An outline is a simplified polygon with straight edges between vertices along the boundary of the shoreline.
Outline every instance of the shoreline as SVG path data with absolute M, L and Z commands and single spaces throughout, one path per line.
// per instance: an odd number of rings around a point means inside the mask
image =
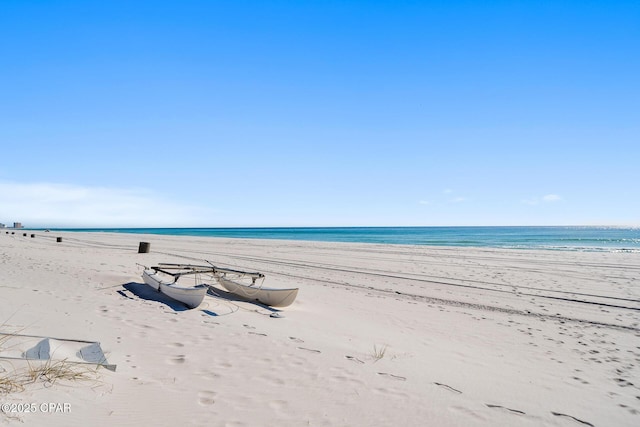
M 72 425 L 91 419 L 94 425 L 148 425 L 160 422 L 193 425 L 329 425 L 380 426 L 393 424 L 458 426 L 527 425 L 558 426 L 579 421 L 593 425 L 635 425 L 640 409 L 639 391 L 633 380 L 640 376 L 638 341 L 640 334 L 640 254 L 632 253 L 585 252 L 298 241 L 110 233 L 52 232 L 31 237 L 1 235 L 0 311 L 8 314 L 2 325 L 36 335 L 98 341 L 116 372 L 101 369 L 98 384 L 76 383 L 43 387 L 36 385 L 2 400 L 68 403 L 72 411 L 64 414 L 20 414 L 23 421 L 57 426 Z M 266 287 L 301 287 L 297 300 L 273 319 L 268 307 L 208 294 L 201 306 L 190 311 L 150 291 L 141 282 L 139 264 L 149 265 L 161 262 L 184 262 L 191 259 L 209 259 L 217 265 L 255 270 L 267 274 Z M 150 242 L 150 253 L 136 253 L 141 239 Z M 0 424 L 20 423 L 0 415 Z
M 438 248 L 445 247 L 494 248 L 498 249 L 567 251 L 572 252 L 616 252 L 640 253 L 640 227 L 590 226 L 501 226 L 497 227 L 483 226 L 435 227 L 247 227 L 225 228 L 98 228 L 45 229 L 51 232 L 137 234 L 155 236 L 173 236 L 219 238 L 273 240 L 309 242 L 354 243 L 401 245 L 412 245 Z M 483 230 L 476 234 L 459 234 L 460 230 Z M 40 231 L 46 230 L 32 228 L 23 230 Z M 426 230 L 436 234 L 420 234 Z M 512 237 L 521 233 L 522 237 Z M 400 229 L 403 233 L 395 233 Z

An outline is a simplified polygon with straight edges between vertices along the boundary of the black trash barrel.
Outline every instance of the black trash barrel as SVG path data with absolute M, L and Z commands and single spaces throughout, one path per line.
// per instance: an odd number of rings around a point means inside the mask
M 139 245 L 138 253 L 149 253 L 150 247 L 150 243 L 148 242 L 140 242 Z

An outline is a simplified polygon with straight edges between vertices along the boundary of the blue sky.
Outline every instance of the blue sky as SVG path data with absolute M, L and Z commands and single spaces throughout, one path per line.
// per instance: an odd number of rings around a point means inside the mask
M 0 223 L 22 222 L 28 226 L 314 226 L 401 225 L 640 225 L 640 1 L 56 1 L 2 0 L 0 10 Z

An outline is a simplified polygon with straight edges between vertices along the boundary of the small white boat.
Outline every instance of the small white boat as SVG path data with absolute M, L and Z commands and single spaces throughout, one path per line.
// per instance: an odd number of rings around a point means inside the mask
M 175 276 L 169 275 L 172 279 L 163 279 L 159 271 L 155 269 L 144 269 L 142 276 L 145 283 L 154 289 L 177 301 L 181 302 L 191 308 L 198 307 L 203 300 L 208 290 L 208 286 L 204 284 L 200 284 L 193 286 L 183 286 L 177 283 L 178 275 Z
M 220 275 L 217 279 L 221 286 L 231 293 L 251 301 L 256 301 L 268 306 L 279 307 L 287 307 L 293 303 L 297 296 L 299 288 L 280 289 L 263 287 L 259 287 L 252 283 L 251 285 L 237 282 Z

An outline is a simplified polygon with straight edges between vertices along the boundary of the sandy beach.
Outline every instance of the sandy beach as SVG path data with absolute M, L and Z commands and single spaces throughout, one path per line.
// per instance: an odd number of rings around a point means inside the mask
M 100 233 L 18 232 L 14 234 L 0 234 L 0 332 L 99 342 L 113 370 L 92 368 L 92 377 L 74 381 L 38 379 L 20 391 L 0 394 L 0 404 L 35 403 L 37 411 L 0 413 L 0 425 L 95 426 L 561 426 L 635 426 L 640 425 L 640 253 L 610 253 L 512 250 L 188 237 Z M 196 262 L 206 260 L 220 266 L 259 271 L 266 275 L 265 286 L 301 288 L 294 304 L 279 310 L 236 299 L 222 291 L 206 296 L 200 307 L 190 310 L 143 285 L 140 264 L 149 266 L 161 262 Z M 22 367 L 18 361 L 0 359 L 0 375 Z M 140 241 L 150 242 L 150 253 L 137 253 Z M 61 404 L 61 411 L 44 411 L 41 404 Z

